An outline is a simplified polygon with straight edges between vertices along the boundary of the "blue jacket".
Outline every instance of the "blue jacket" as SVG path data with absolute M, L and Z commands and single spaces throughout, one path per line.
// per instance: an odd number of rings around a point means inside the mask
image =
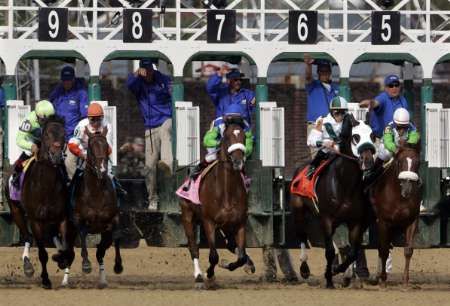
M 65 136 L 67 142 L 73 135 L 74 130 L 79 121 L 80 121 L 87 116 L 87 109 L 89 105 L 88 94 L 85 84 L 84 79 L 79 79 L 77 78 L 73 87 L 70 91 L 66 92 L 63 87 L 62 83 L 57 85 L 49 95 L 49 99 L 52 103 L 58 116 L 63 117 L 65 121 Z
M 239 104 L 241 107 L 241 114 L 244 119 L 251 125 L 251 116 L 255 109 L 255 105 L 251 103 L 255 96 L 254 92 L 250 90 L 241 88 L 239 92 L 232 94 L 229 91 L 229 85 L 221 82 L 223 78 L 214 73 L 209 79 L 206 86 L 206 89 L 216 109 L 216 118 L 222 117 L 224 113 L 226 106 L 230 104 Z
M 339 88 L 337 84 L 331 82 L 331 90 L 329 91 L 325 88 L 319 80 L 313 80 L 312 82 L 306 85 L 307 99 L 307 122 L 314 122 L 320 117 L 326 117 L 329 112 L 329 104 L 332 99 L 339 94 Z
M 392 98 L 385 92 L 381 93 L 374 99 L 379 102 L 379 106 L 370 111 L 370 125 L 376 137 L 381 138 L 383 134 L 385 128 L 393 119 L 393 114 L 397 108 L 404 108 L 408 110 L 408 104 L 406 99 L 402 95 L 396 98 Z
M 155 128 L 160 126 L 168 119 L 172 117 L 171 81 L 169 77 L 163 74 L 158 71 L 154 71 L 154 79 L 153 83 L 148 83 L 140 76 L 136 77 L 133 73 L 128 75 L 127 85 L 129 89 L 135 96 L 138 102 L 144 121 L 145 128 Z
M 0 88 L 0 108 L 4 108 L 6 104 L 4 90 L 1 86 Z

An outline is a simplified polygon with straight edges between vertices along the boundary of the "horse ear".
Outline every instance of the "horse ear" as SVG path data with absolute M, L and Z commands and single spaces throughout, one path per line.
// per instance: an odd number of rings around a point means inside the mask
M 109 127 L 105 126 L 102 131 L 102 136 L 106 136 L 108 132 L 108 128 Z

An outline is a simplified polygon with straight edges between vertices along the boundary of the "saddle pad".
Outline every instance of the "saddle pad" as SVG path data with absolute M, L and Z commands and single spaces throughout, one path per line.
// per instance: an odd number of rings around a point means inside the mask
M 292 181 L 290 188 L 290 192 L 293 194 L 306 197 L 311 199 L 317 201 L 317 196 L 315 190 L 315 186 L 317 181 L 320 174 L 323 170 L 331 161 L 331 159 L 327 159 L 329 160 L 322 161 L 319 166 L 314 173 L 311 179 L 307 179 L 307 174 L 310 166 L 309 165 L 302 169 Z

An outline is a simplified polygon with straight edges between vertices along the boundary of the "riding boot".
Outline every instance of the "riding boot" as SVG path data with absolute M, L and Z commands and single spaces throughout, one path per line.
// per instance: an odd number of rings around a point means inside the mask
M 209 163 L 204 160 L 202 160 L 191 172 L 189 175 L 189 180 L 188 184 L 184 187 L 183 186 L 183 191 L 188 191 L 190 188 L 191 182 L 195 181 L 197 178 L 208 165 Z
M 315 171 L 322 161 L 327 159 L 328 157 L 328 153 L 324 152 L 323 150 L 319 150 L 309 165 L 309 168 L 307 174 L 307 178 L 310 179 L 312 178 Z

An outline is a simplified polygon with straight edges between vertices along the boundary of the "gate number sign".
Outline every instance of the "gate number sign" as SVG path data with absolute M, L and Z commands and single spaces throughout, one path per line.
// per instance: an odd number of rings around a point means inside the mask
M 38 41 L 50 41 L 63 42 L 67 41 L 68 21 L 68 8 L 48 8 L 40 7 L 38 14 L 39 25 L 38 32 Z
M 123 18 L 123 42 L 130 43 L 143 43 L 152 41 L 152 9 L 124 9 Z
M 377 45 L 391 45 L 400 44 L 400 12 L 397 11 L 393 12 L 377 11 L 372 13 L 372 44 Z
M 315 44 L 317 40 L 318 16 L 317 11 L 307 11 L 289 10 L 289 27 L 288 40 L 289 44 Z
M 236 40 L 236 10 L 207 10 L 207 43 L 234 43 Z

